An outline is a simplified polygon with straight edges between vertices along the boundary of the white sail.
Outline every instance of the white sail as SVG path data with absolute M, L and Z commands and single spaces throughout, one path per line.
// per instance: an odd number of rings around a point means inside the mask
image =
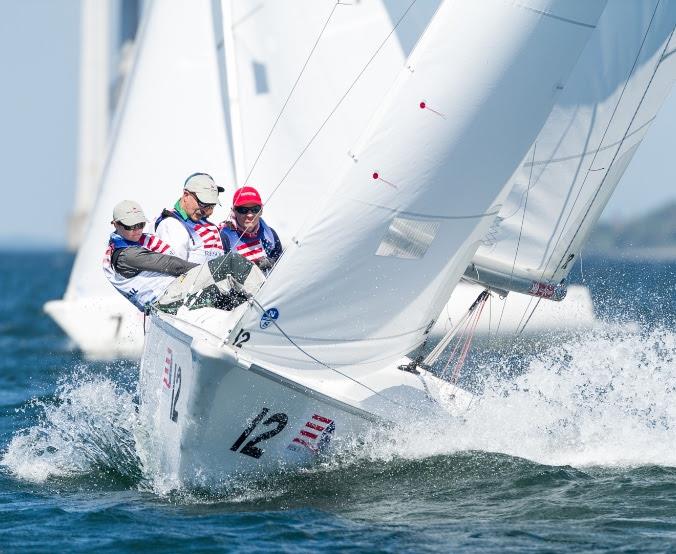
M 302 218 L 290 216 L 298 205 L 317 202 L 327 189 L 326 184 L 335 180 L 353 145 L 403 66 L 412 45 L 416 42 L 438 5 L 439 0 L 413 3 L 408 0 L 375 0 L 342 4 L 326 0 L 296 0 L 292 2 L 222 1 L 219 7 L 223 23 L 221 60 L 223 68 L 226 111 L 232 124 L 238 185 L 249 184 L 259 189 L 266 204 L 265 217 L 274 224 L 285 244 L 294 235 Z M 283 193 L 272 194 L 276 187 L 282 182 Z
M 653 0 L 626 0 L 609 3 L 560 96 L 555 107 L 519 170 L 509 185 L 511 191 L 496 223 L 477 252 L 467 273 L 469 278 L 494 287 L 557 298 L 555 286 L 567 276 L 587 236 L 593 227 L 676 79 L 676 40 L 673 35 L 676 22 L 676 2 Z
M 493 201 L 524 157 L 540 129 L 598 19 L 605 2 L 526 1 L 517 3 L 494 0 L 487 2 L 443 2 L 397 80 L 363 134 L 327 202 L 285 254 L 258 295 L 267 317 L 253 307 L 239 326 L 250 332 L 250 340 L 242 346 L 243 354 L 257 360 L 294 369 L 322 369 L 322 364 L 338 367 L 349 365 L 351 372 L 374 362 L 385 364 L 402 356 L 418 345 L 449 296 L 499 207 Z M 275 318 L 285 337 L 269 319 Z
M 81 241 L 64 300 L 46 306 L 47 311 L 68 331 L 81 348 L 89 350 L 83 341 L 89 338 L 101 341 L 100 347 L 116 350 L 112 342 L 120 340 L 122 351 L 129 336 L 114 336 L 114 323 L 109 337 L 109 321 L 112 309 L 117 317 L 131 317 L 136 310 L 109 285 L 101 270 L 101 260 L 112 228 L 110 224 L 113 205 L 124 199 L 134 199 L 142 205 L 148 217 L 156 217 L 163 207 L 172 205 L 180 193 L 185 176 L 197 171 L 209 172 L 218 183 L 233 182 L 233 173 L 226 131 L 224 126 L 211 4 L 209 0 L 164 0 L 151 3 L 145 11 L 135 62 L 117 117 L 99 194 L 87 231 Z M 141 335 L 139 327 L 134 327 L 134 336 Z

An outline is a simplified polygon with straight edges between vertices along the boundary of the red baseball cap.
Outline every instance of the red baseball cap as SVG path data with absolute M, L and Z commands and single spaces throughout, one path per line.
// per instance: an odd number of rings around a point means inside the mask
M 262 201 L 260 196 L 258 192 L 254 187 L 245 186 L 236 190 L 233 197 L 233 207 L 241 206 L 249 204 L 253 204 L 262 205 Z

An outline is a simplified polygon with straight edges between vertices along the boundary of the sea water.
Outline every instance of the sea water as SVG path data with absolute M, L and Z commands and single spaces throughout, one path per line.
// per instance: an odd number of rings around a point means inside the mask
M 395 430 L 307 470 L 244 482 L 233 482 L 213 490 L 175 490 L 143 463 L 143 427 L 135 410 L 137 365 L 131 362 L 91 363 L 72 351 L 67 339 L 41 311 L 44 301 L 62 296 L 73 258 L 60 252 L 21 254 L 0 252 L 0 552 L 75 552 L 362 551 L 366 552 L 437 551 L 662 551 L 676 549 L 676 265 L 588 260 L 572 276 L 589 286 L 603 324 L 597 329 L 576 334 L 478 339 L 461 377 L 461 384 L 478 395 L 465 413 L 450 426 L 441 430 L 422 420 Z

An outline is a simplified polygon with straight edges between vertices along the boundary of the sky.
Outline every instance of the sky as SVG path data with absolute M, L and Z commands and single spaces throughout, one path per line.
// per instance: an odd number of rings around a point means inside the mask
M 0 246 L 23 247 L 65 247 L 66 231 L 74 194 L 76 173 L 79 34 L 79 14 L 80 0 L 0 0 L 0 68 L 2 75 L 0 90 L 0 158 L 5 206 L 10 206 L 10 215 L 0 219 Z M 602 219 L 613 221 L 629 219 L 676 200 L 676 92 L 672 92 L 649 131 L 604 212 Z

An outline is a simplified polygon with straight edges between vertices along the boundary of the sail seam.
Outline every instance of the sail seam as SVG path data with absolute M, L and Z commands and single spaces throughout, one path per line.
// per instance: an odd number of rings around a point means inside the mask
M 556 158 L 551 158 L 547 160 L 527 162 L 523 164 L 523 167 L 539 166 L 568 161 L 585 157 L 592 154 L 610 149 L 622 143 L 625 138 L 621 139 L 596 150 L 590 150 L 577 154 Z M 657 118 L 655 115 L 630 133 L 626 135 L 626 138 L 630 137 L 638 133 L 653 122 Z
M 519 4 L 514 4 L 518 7 L 531 12 L 550 18 L 586 28 L 595 29 L 596 25 L 583 22 L 561 16 L 556 15 L 552 13 Z
M 490 212 L 486 212 L 479 214 L 457 215 L 441 215 L 427 214 L 416 212 L 404 211 L 389 207 L 362 201 L 365 204 L 374 208 L 384 210 L 394 214 L 423 219 L 450 220 L 456 220 L 475 219 L 498 215 L 499 209 Z

